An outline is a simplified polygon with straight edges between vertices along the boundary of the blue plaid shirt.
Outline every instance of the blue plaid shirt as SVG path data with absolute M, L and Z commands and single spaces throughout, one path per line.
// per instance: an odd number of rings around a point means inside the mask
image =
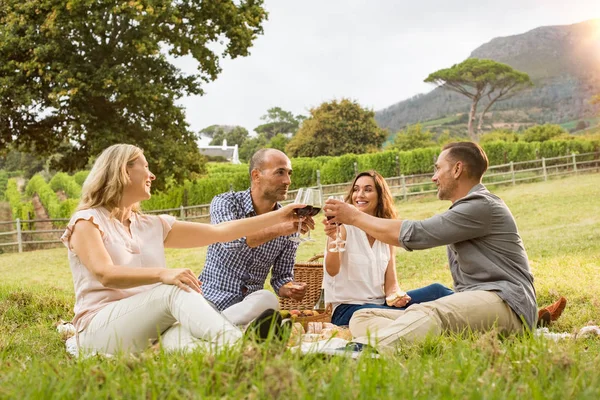
M 199 278 L 202 282 L 202 290 L 205 298 L 211 302 L 221 311 L 243 300 L 245 296 L 262 289 L 272 266 L 271 284 L 276 294 L 284 284 L 293 280 L 293 268 L 298 244 L 288 239 L 295 234 L 288 236 L 281 236 L 254 248 L 250 248 L 246 243 L 246 237 L 226 243 L 216 243 L 209 246 L 204 268 Z M 211 223 L 216 224 L 227 221 L 236 220 L 256 215 L 249 190 L 238 192 L 228 192 L 214 197 L 210 207 Z M 277 210 L 282 205 L 276 204 Z

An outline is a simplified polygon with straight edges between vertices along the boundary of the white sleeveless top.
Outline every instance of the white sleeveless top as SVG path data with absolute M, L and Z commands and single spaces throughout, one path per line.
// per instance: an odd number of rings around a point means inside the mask
M 341 263 L 339 273 L 333 277 L 328 274 L 324 262 L 324 276 L 325 302 L 331 303 L 334 309 L 340 304 L 383 304 L 385 299 L 384 285 L 385 281 L 385 274 L 390 257 L 390 246 L 376 239 L 371 248 L 365 232 L 353 226 L 345 225 L 346 233 L 346 251 L 341 253 Z

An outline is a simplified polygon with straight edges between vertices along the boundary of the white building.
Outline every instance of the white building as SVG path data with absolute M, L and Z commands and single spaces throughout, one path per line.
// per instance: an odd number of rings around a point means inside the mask
M 241 164 L 240 159 L 239 161 L 238 145 L 231 146 L 227 146 L 227 142 L 225 138 L 221 146 L 202 145 L 198 145 L 200 153 L 206 156 L 215 157 L 219 156 L 225 158 L 233 164 Z

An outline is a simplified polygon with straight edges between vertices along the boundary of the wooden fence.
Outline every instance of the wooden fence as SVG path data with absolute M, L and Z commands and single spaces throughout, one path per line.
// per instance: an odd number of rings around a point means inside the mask
M 547 180 L 554 177 L 583 173 L 600 172 L 600 153 L 573 154 L 566 156 L 538 159 L 529 161 L 515 162 L 490 167 L 483 178 L 483 182 L 486 186 L 503 185 L 509 184 L 514 185 L 519 182 Z M 60 242 L 60 237 L 69 219 L 28 220 L 20 220 L 0 222 L 0 253 L 6 251 L 24 251 L 57 246 Z M 386 178 L 394 197 L 400 200 L 406 200 L 410 197 L 436 193 L 437 189 L 431 180 L 431 174 L 419 174 Z M 210 221 L 209 210 L 210 204 L 185 206 L 169 209 L 144 211 L 148 214 L 171 214 L 185 221 Z M 323 198 L 333 195 L 345 194 L 351 182 L 337 184 L 321 185 L 319 171 L 317 171 L 317 184 L 314 188 L 321 190 Z M 289 191 L 288 200 L 282 203 L 288 203 L 294 199 L 297 191 Z M 50 222 L 53 229 L 36 229 L 36 227 L 47 226 Z

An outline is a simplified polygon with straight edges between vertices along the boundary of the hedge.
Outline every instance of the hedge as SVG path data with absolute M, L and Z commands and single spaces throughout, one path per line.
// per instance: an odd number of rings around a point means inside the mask
M 407 151 L 399 151 L 393 150 L 359 155 L 349 154 L 337 157 L 297 158 L 291 159 L 293 170 L 291 189 L 317 185 L 317 170 L 320 170 L 322 184 L 331 184 L 349 182 L 355 175 L 354 163 L 356 162 L 358 171 L 375 169 L 385 177 L 432 173 L 435 160 L 441 151 L 441 146 Z M 248 171 L 239 166 L 234 167 L 225 167 L 213 169 L 220 172 L 192 182 L 187 181 L 182 185 L 172 187 L 162 193 L 155 193 L 151 199 L 143 203 L 145 210 L 173 208 L 183 205 L 209 204 L 214 196 L 229 190 L 231 186 L 237 191 L 246 189 L 249 185 Z M 572 139 L 574 140 L 552 140 L 541 142 L 509 142 L 499 141 L 486 143 L 482 145 L 487 154 L 491 165 L 505 164 L 511 161 L 515 162 L 562 156 L 575 152 L 575 153 L 600 152 L 600 140 Z M 186 192 L 187 198 L 183 199 Z
M 22 196 L 18 189 L 17 182 L 16 178 L 12 178 L 7 181 L 7 185 L 5 195 L 10 205 L 13 219 L 29 220 L 34 218 L 34 209 L 32 201 L 23 201 Z

